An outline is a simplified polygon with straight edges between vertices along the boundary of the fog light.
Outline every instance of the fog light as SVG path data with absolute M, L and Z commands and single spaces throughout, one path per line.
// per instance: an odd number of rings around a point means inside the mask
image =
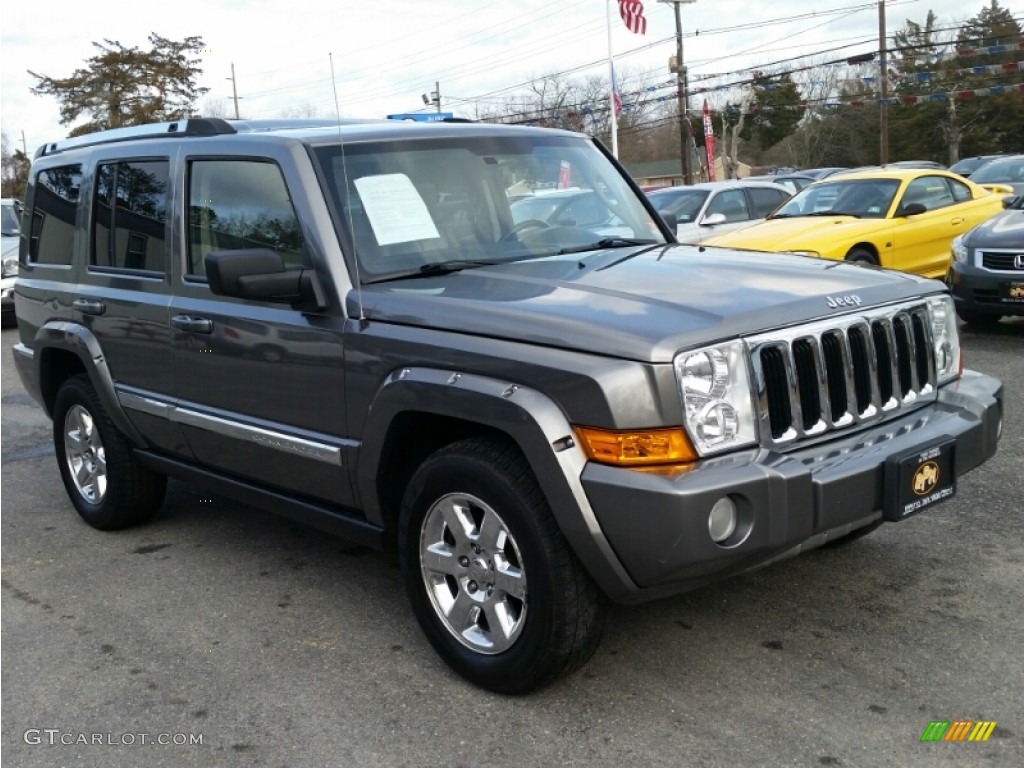
M 717 501 L 710 512 L 708 521 L 709 533 L 714 542 L 720 543 L 728 539 L 736 529 L 737 521 L 737 514 L 736 505 L 726 496 Z

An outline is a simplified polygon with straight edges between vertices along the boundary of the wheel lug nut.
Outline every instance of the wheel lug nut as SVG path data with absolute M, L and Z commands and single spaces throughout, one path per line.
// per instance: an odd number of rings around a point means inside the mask
M 474 581 L 468 581 L 467 588 L 470 594 L 476 593 L 478 590 L 478 584 Z
M 460 556 L 458 560 L 460 566 L 465 567 L 469 567 L 469 561 L 468 557 L 464 556 Z

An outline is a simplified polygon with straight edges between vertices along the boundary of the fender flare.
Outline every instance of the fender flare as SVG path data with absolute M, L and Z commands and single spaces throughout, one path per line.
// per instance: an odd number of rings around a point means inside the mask
M 507 434 L 519 447 L 543 490 L 555 519 L 573 550 L 600 587 L 611 597 L 636 592 L 638 588 L 622 565 L 604 534 L 582 486 L 581 476 L 587 460 L 563 411 L 548 396 L 532 388 L 484 376 L 427 368 L 403 368 L 390 374 L 374 397 L 365 426 L 354 479 L 360 504 L 369 522 L 383 526 L 385 522 L 377 491 L 377 478 L 387 433 L 392 422 L 400 413 L 412 411 L 469 420 Z
M 127 417 L 116 395 L 113 378 L 98 340 L 87 326 L 70 321 L 52 320 L 40 326 L 34 338 L 33 345 L 40 384 L 44 385 L 43 368 L 47 351 L 56 349 L 72 353 L 81 361 L 103 407 L 115 425 L 136 447 L 143 448 L 147 444 Z

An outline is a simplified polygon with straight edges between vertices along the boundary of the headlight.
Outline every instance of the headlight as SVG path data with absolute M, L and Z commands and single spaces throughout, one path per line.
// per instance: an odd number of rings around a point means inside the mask
M 2 278 L 18 276 L 18 269 L 19 263 L 17 257 L 12 256 L 3 259 L 2 264 Z
M 969 248 L 964 244 L 965 235 L 957 235 L 951 242 L 952 257 L 955 262 L 965 262 L 968 260 Z
M 745 345 L 740 340 L 682 353 L 675 356 L 674 363 L 688 433 L 699 454 L 704 457 L 756 443 L 756 432 L 752 394 Z
M 949 294 L 928 297 L 928 305 L 931 321 L 935 352 L 937 379 L 940 385 L 959 377 L 961 368 L 961 354 L 954 302 Z

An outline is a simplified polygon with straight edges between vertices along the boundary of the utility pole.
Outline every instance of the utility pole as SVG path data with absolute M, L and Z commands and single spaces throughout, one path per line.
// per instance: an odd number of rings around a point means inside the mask
M 234 65 L 232 61 L 231 66 L 231 77 L 229 78 L 232 82 L 234 107 L 235 119 L 240 119 L 238 99 Z
M 887 49 L 886 44 L 886 23 L 885 0 L 878 0 L 879 26 L 880 98 L 880 165 L 888 164 L 889 148 L 888 115 Z
M 692 4 L 697 0 L 658 0 L 660 2 L 673 4 L 675 17 L 677 52 L 673 62 L 670 61 L 670 71 L 674 71 L 677 76 L 677 87 L 678 107 L 680 123 L 680 138 L 681 166 L 684 184 L 692 186 L 693 180 L 691 168 L 690 146 L 690 127 L 688 117 L 688 78 L 683 56 L 683 41 L 680 8 L 681 4 Z
M 26 140 L 24 130 L 21 130 L 21 138 L 23 146 L 23 153 L 26 157 L 28 156 Z
M 435 89 L 429 96 L 424 92 L 421 97 L 424 104 L 429 106 L 431 103 L 435 104 L 437 113 L 441 113 L 441 98 L 439 81 L 435 81 Z

